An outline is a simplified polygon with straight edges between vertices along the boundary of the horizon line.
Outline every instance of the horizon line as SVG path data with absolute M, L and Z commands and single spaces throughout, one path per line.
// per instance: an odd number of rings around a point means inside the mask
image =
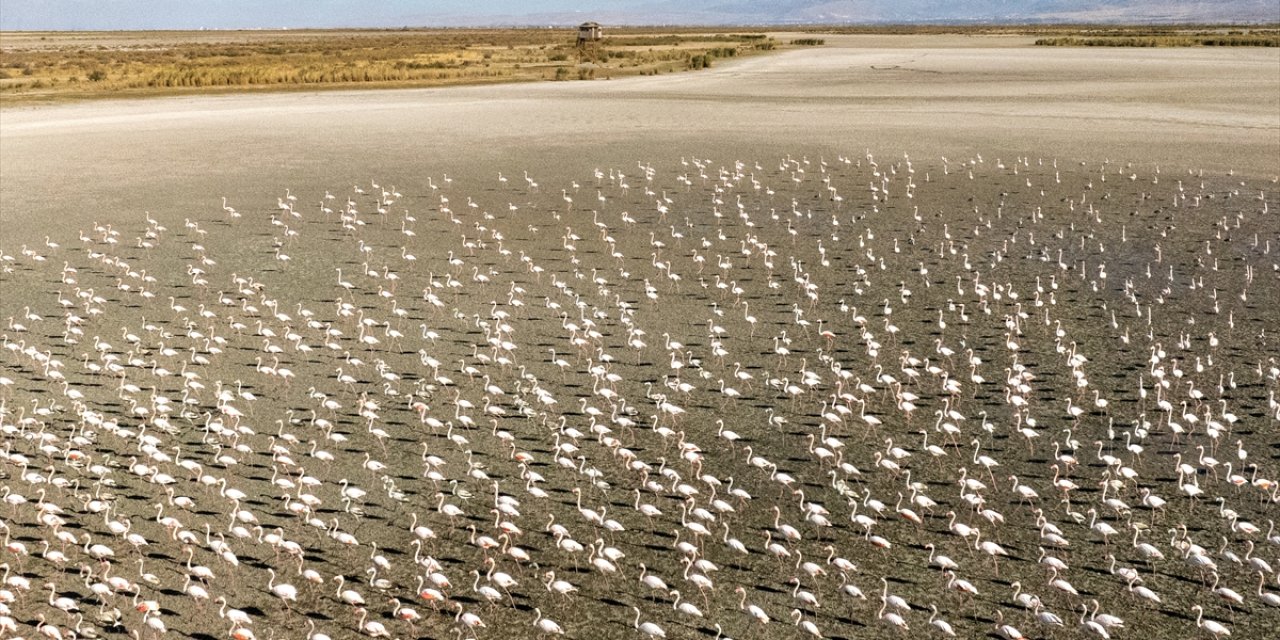
M 632 28 L 738 28 L 767 29 L 776 27 L 797 28 L 837 28 L 864 27 L 873 29 L 911 27 L 1071 27 L 1076 28 L 1093 26 L 1120 27 L 1216 28 L 1235 27 L 1280 28 L 1280 22 L 1241 20 L 1237 21 L 1201 22 L 1168 21 L 1159 19 L 1128 21 L 1017 20 L 975 19 L 895 21 L 825 22 L 767 22 L 761 23 L 739 22 L 599 23 L 605 27 Z M 299 26 L 152 28 L 80 29 L 0 29 L 0 33 L 83 33 L 106 32 L 156 32 L 331 31 L 337 30 L 362 31 L 460 30 L 473 29 L 544 29 L 573 28 L 582 22 L 541 23 L 508 22 L 444 25 L 359 26 Z

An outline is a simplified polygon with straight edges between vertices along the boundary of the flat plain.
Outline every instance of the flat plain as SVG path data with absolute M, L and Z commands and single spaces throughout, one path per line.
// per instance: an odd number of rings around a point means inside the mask
M 1 352 L 6 618 L 20 636 L 50 625 L 113 637 L 543 637 L 880 637 L 908 630 L 942 635 L 941 618 L 961 637 L 1211 636 L 1217 623 L 1240 638 L 1266 638 L 1277 614 L 1280 344 L 1277 190 L 1280 153 L 1280 52 L 1268 49 L 1037 49 L 1026 36 L 824 35 L 825 45 L 724 62 L 695 73 L 577 82 L 397 90 L 206 96 L 0 108 Z
M 301 90 L 438 87 L 447 85 L 603 79 L 707 68 L 720 59 L 754 55 L 785 45 L 758 31 L 712 32 L 684 29 L 635 29 L 610 29 L 609 37 L 579 43 L 571 31 L 544 29 L 265 30 L 230 31 L 0 32 L 0 97 L 10 104 L 62 102 L 103 98 L 123 98 Z

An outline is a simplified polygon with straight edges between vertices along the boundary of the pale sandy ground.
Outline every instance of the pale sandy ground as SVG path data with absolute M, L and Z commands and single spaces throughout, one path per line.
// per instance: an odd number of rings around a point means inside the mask
M 827 37 L 828 45 L 726 64 L 700 73 L 623 80 L 427 90 L 231 96 L 95 103 L 0 111 L 0 215 L 10 239 L 41 237 L 68 214 L 104 221 L 148 209 L 163 216 L 209 205 L 217 196 L 333 185 L 333 180 L 365 175 L 404 185 L 443 171 L 465 175 L 492 163 L 574 175 L 616 158 L 620 150 L 637 159 L 762 157 L 762 153 L 837 154 L 863 151 L 934 158 L 979 152 L 993 156 L 1051 155 L 1072 161 L 1129 160 L 1276 176 L 1280 167 L 1280 51 L 1260 49 L 1089 49 L 1033 48 L 1020 38 Z M 19 215 L 27 222 L 16 230 L 7 224 Z

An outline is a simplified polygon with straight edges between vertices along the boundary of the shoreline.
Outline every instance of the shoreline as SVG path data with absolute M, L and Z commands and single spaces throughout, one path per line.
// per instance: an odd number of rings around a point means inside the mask
M 811 47 L 795 44 L 820 35 L 820 46 L 866 46 L 874 48 L 976 48 L 1037 46 L 1042 36 L 1120 38 L 1130 34 L 1214 34 L 1258 31 L 1266 35 L 1278 30 L 1268 26 L 1176 26 L 1012 25 L 989 27 L 955 27 L 805 28 L 783 29 L 759 27 L 689 28 L 617 28 L 596 46 L 611 52 L 596 61 L 605 63 L 564 64 L 571 56 L 583 57 L 583 50 L 569 47 L 540 29 L 405 29 L 257 31 L 87 32 L 8 32 L 8 68 L 23 67 L 23 75 L 29 75 L 31 62 L 21 63 L 14 58 L 25 53 L 66 49 L 66 57 L 58 65 L 81 65 L 104 80 L 114 75 L 99 64 L 75 61 L 89 49 L 127 52 L 141 49 L 192 48 L 192 56 L 207 55 L 202 47 L 240 47 L 242 56 L 282 40 L 268 51 L 288 50 L 289 42 L 303 46 L 319 37 L 375 41 L 398 35 L 408 38 L 439 38 L 418 44 L 419 54 L 400 60 L 416 66 L 429 51 L 443 71 L 433 78 L 349 81 L 320 80 L 313 61 L 286 62 L 286 68 L 306 67 L 313 79 L 247 83 L 233 79 L 253 72 L 246 69 L 203 87 L 93 89 L 95 83 L 80 77 L 53 78 L 62 88 L 38 91 L 7 89 L 2 109 L 116 99 L 157 99 L 189 96 L 361 90 L 388 90 L 615 78 L 696 71 L 701 67 L 681 68 L 676 60 L 630 68 L 612 62 L 614 55 L 635 55 L 634 44 L 643 41 L 671 45 L 663 39 L 672 38 L 694 53 L 710 55 L 715 50 L 697 46 L 708 37 L 732 44 L 743 38 L 767 38 L 770 51 L 757 51 L 736 43 L 737 55 L 754 56 Z M 507 51 L 516 46 L 534 53 L 550 46 L 561 53 L 532 65 L 506 62 L 481 73 L 441 62 L 485 50 L 484 65 L 503 48 L 494 44 L 505 41 Z M 0 77 L 0 87 L 24 81 L 7 70 Z M 531 75 L 526 69 L 540 67 L 550 71 Z M 716 64 L 732 63 L 733 58 L 718 57 Z M 269 55 L 256 66 L 272 64 Z M 146 74 L 146 70 L 133 69 L 129 74 Z M 437 56 L 449 50 L 454 58 Z M 451 36 L 465 34 L 462 42 Z M 335 64 L 340 68 L 350 61 Z

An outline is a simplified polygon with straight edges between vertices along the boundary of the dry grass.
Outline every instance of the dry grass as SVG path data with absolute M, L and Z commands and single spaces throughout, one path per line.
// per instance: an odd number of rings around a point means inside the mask
M 760 28 L 740 28 L 718 32 L 695 28 L 613 28 L 600 43 L 578 48 L 573 30 L 518 29 L 83 32 L 15 32 L 0 34 L 0 100 L 5 105 L 101 98 L 239 91 L 374 87 L 396 88 L 503 82 L 597 79 L 666 73 L 711 67 L 717 59 L 748 55 L 785 46 L 814 46 L 825 42 L 815 37 L 778 42 Z M 1274 25 L 1249 28 L 1213 26 L 1090 26 L 1086 25 L 988 26 L 892 25 L 796 28 L 799 32 L 847 34 L 897 34 L 1036 35 L 1038 45 L 1077 46 L 1279 46 L 1280 30 Z
M 274 90 L 300 88 L 411 87 L 499 82 L 609 78 L 630 75 L 665 73 L 711 66 L 713 60 L 769 50 L 777 44 L 766 35 L 755 33 L 713 33 L 678 30 L 620 30 L 587 47 L 576 47 L 574 31 L 541 29 L 448 30 L 372 30 L 261 32 L 30 32 L 5 34 L 0 49 L 0 97 L 7 103 L 235 90 Z
M 1273 47 L 1280 46 L 1280 25 L 1274 24 L 1245 27 L 1236 25 L 1076 25 L 1047 24 L 1043 25 L 994 25 L 972 26 L 946 25 L 888 25 L 814 26 L 797 29 L 804 32 L 867 35 L 942 35 L 949 34 L 1042 36 L 1033 43 L 1040 46 L 1178 47 L 1207 46 L 1232 46 Z M 794 40 L 790 44 L 804 44 Z
M 1280 47 L 1280 29 L 1272 28 L 1254 29 L 1155 29 L 1105 30 L 1080 34 L 1036 39 L 1035 44 L 1041 46 L 1096 46 L 1119 47 L 1186 47 L 1217 46 Z

